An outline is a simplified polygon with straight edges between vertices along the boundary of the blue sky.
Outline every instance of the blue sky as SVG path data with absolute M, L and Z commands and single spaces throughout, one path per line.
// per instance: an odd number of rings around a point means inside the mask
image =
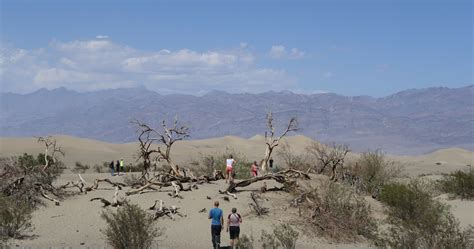
M 438 0 L 305 1 L 41 1 L 1 0 L 1 92 L 30 92 L 42 87 L 53 88 L 62 86 L 81 91 L 142 85 L 162 93 L 183 93 L 198 94 L 213 90 L 222 90 L 232 92 L 260 92 L 272 90 L 291 90 L 297 92 L 333 92 L 346 95 L 361 95 L 384 96 L 404 89 L 437 86 L 458 87 L 473 84 L 472 17 L 472 1 Z

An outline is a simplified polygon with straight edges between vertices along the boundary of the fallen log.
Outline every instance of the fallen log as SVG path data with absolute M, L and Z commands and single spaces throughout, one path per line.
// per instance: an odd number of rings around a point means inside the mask
M 141 192 L 146 189 L 151 188 L 153 187 L 151 186 L 159 186 L 160 188 L 163 187 L 171 186 L 171 183 L 165 182 L 151 181 L 141 187 L 140 188 L 131 190 L 125 193 L 127 196 L 130 195 L 136 194 Z
M 282 170 L 284 171 L 277 172 L 277 174 L 281 174 L 286 176 L 290 178 L 303 178 L 308 180 L 311 179 L 311 178 L 308 173 L 301 171 L 293 169 L 288 169 L 286 170 Z
M 236 192 L 236 188 L 241 187 L 245 187 L 253 183 L 264 180 L 272 180 L 272 179 L 280 183 L 285 184 L 292 181 L 288 179 L 285 175 L 276 173 L 274 174 L 268 174 L 251 178 L 237 182 L 233 181 L 230 181 L 229 184 L 228 188 L 224 191 L 219 191 L 222 193 L 234 193 Z
M 120 189 L 121 191 L 122 187 L 126 187 L 127 185 L 123 183 L 118 182 L 114 182 L 107 178 L 103 179 L 95 179 L 94 184 L 91 188 L 95 190 L 98 189 L 99 182 L 106 182 L 110 184 L 114 187 L 118 187 L 119 191 Z

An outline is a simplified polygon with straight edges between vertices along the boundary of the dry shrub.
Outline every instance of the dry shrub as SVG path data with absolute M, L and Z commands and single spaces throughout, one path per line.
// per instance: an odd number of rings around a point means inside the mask
M 138 182 L 139 178 L 136 174 L 131 173 L 124 176 L 126 177 L 123 178 L 123 182 L 129 186 L 132 186 Z
M 50 166 L 46 172 L 43 170 L 44 160 L 44 154 L 39 154 L 36 158 L 26 153 L 20 157 L 0 158 L 0 192 L 9 197 L 27 204 L 32 208 L 36 208 L 38 205 L 43 204 L 39 186 L 42 186 L 44 190 L 54 194 L 59 197 L 64 196 L 65 193 L 61 190 L 54 189 L 53 184 L 54 180 L 58 178 L 64 169 L 64 165 L 60 160 L 53 164 L 51 159 L 50 162 Z
M 303 208 L 308 214 L 310 218 L 304 220 L 304 223 L 308 223 L 318 231 L 322 235 L 336 241 L 357 241 L 362 236 L 369 239 L 372 239 L 377 230 L 376 221 L 370 216 L 370 207 L 364 198 L 358 195 L 350 188 L 344 185 L 330 181 L 325 181 L 318 189 L 314 189 L 305 196 L 311 201 L 305 202 Z
M 262 249 L 278 249 L 279 247 L 279 243 L 274 235 L 269 233 L 264 230 L 262 230 L 260 240 Z
M 278 240 L 284 249 L 295 249 L 296 247 L 296 242 L 299 236 L 299 232 L 298 232 L 292 228 L 289 224 L 281 224 L 275 227 L 273 232 L 275 236 Z
M 99 173 L 110 172 L 109 162 L 103 162 L 102 165 L 96 164 L 93 166 L 94 172 Z
M 472 241 L 472 227 L 463 231 L 460 227 L 459 223 L 449 211 L 448 206 L 434 199 L 426 189 L 425 183 L 418 180 L 415 180 L 406 185 L 399 183 L 393 183 L 385 185 L 380 194 L 380 200 L 384 203 L 389 206 L 389 216 L 388 220 L 390 225 L 388 231 L 384 232 L 376 243 L 380 247 L 399 248 L 472 248 L 474 245 Z
M 292 169 L 307 171 L 311 166 L 309 162 L 309 159 L 307 154 L 298 154 L 294 151 L 292 149 L 289 143 L 285 141 L 286 142 L 282 143 L 277 152 L 277 153 L 283 160 L 286 165 L 287 168 Z
M 454 172 L 446 176 L 445 175 L 441 181 L 440 179 L 440 187 L 443 192 L 449 193 L 464 199 L 474 199 L 474 171 L 471 169 L 463 171 L 459 170 Z
M 32 230 L 33 228 L 31 221 L 31 214 L 33 210 L 28 204 L 20 200 L 5 196 L 0 194 L 0 241 L 5 241 L 11 238 L 21 238 L 24 233 Z
M 248 236 L 245 234 L 243 234 L 239 239 L 237 246 L 238 249 L 253 249 L 255 248 L 254 243 L 255 243 L 255 239 L 254 239 L 253 235 Z
M 107 225 L 106 229 L 100 231 L 106 236 L 106 240 L 109 245 L 116 249 L 142 249 L 151 248 L 153 241 L 162 234 L 160 230 L 155 227 L 154 219 L 137 205 L 126 202 L 123 206 L 119 207 L 116 212 L 108 212 L 104 211 L 101 216 L 106 221 Z
M 264 249 L 276 249 L 280 248 L 287 249 L 296 249 L 296 242 L 299 236 L 299 232 L 295 230 L 288 224 L 280 224 L 273 228 L 273 233 L 271 234 L 262 229 L 260 240 L 261 246 Z
M 90 167 L 90 166 L 86 164 L 84 164 L 80 162 L 75 162 L 75 166 L 72 170 L 72 172 L 77 173 L 84 173 L 91 168 Z

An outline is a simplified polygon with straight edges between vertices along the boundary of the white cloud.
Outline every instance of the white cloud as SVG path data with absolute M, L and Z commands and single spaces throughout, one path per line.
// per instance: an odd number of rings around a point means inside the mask
M 63 86 L 80 91 L 110 88 L 129 87 L 137 85 L 144 85 L 153 90 L 166 93 L 189 93 L 193 94 L 210 90 L 223 90 L 231 92 L 260 92 L 270 90 L 279 90 L 293 88 L 296 84 L 296 80 L 287 75 L 285 71 L 260 67 L 255 64 L 255 56 L 247 48 L 246 44 L 233 49 L 225 50 L 196 51 L 184 48 L 177 50 L 164 49 L 153 51 L 145 51 L 115 43 L 108 39 L 85 40 L 65 42 L 55 41 L 51 42 L 48 47 L 34 50 L 27 50 L 8 47 L 2 47 L 0 57 L 0 75 L 2 79 L 2 91 L 23 92 L 35 90 L 41 87 L 52 88 Z M 299 50 L 289 52 L 287 56 L 293 53 L 298 56 Z
M 110 37 L 106 35 L 98 35 L 97 34 L 96 39 L 107 39 Z
M 268 55 L 272 58 L 277 59 L 300 59 L 305 57 L 306 53 L 302 51 L 297 48 L 293 48 L 289 50 L 287 50 L 285 46 L 281 45 L 273 45 L 270 50 Z
M 284 46 L 280 45 L 273 45 L 271 48 L 269 53 L 270 57 L 275 58 L 281 58 L 285 56 L 286 54 L 286 48 Z
M 289 54 L 289 58 L 293 59 L 297 59 L 302 58 L 305 56 L 305 52 L 300 50 L 296 48 L 292 48 L 290 53 Z

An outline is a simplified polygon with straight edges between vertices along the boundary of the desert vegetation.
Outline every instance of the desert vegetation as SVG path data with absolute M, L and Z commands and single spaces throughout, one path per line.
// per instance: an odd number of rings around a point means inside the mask
M 76 161 L 71 175 L 77 179 L 58 186 L 56 181 L 64 171 L 64 164 L 56 157 L 65 155 L 53 138 L 37 140 L 46 147 L 45 154 L 34 156 L 27 154 L 12 158 L 0 159 L 0 176 L 1 239 L 20 238 L 32 229 L 31 213 L 47 199 L 57 205 L 71 195 L 83 195 L 95 191 L 94 196 L 86 198 L 93 203 L 102 203 L 101 217 L 106 221 L 106 227 L 101 230 L 108 244 L 114 248 L 150 248 L 164 232 L 156 226 L 158 219 L 167 219 L 171 222 L 187 218 L 180 206 L 186 198 L 196 199 L 195 192 L 204 186 L 215 186 L 212 194 L 205 196 L 207 200 L 218 198 L 230 203 L 237 203 L 246 196 L 250 203 L 246 203 L 252 217 L 263 219 L 276 215 L 278 210 L 284 210 L 283 218 L 290 222 L 280 222 L 270 231 L 262 230 L 257 240 L 253 234 L 242 236 L 238 248 L 297 248 L 296 244 L 302 236 L 312 237 L 317 236 L 331 242 L 360 243 L 369 243 L 381 248 L 472 248 L 472 232 L 470 228 L 463 230 L 446 205 L 435 199 L 433 189 L 437 189 L 465 199 L 472 199 L 473 171 L 456 171 L 446 176 L 436 184 L 403 178 L 401 164 L 390 160 L 380 151 L 368 151 L 353 158 L 347 145 L 334 143 L 324 144 L 313 141 L 302 150 L 295 150 L 290 143 L 281 141 L 289 132 L 297 130 L 297 121 L 292 117 L 278 137 L 273 121 L 273 113 L 268 113 L 266 121 L 267 129 L 262 147 L 265 151 L 260 162 L 261 174 L 254 177 L 250 174 L 250 161 L 245 154 L 230 147 L 218 153 L 202 153 L 196 158 L 181 166 L 176 163 L 172 157 L 173 144 L 190 136 L 188 129 L 176 120 L 170 125 L 164 120 L 158 129 L 143 122 L 136 121 L 138 145 L 137 162 L 126 166 L 126 172 L 141 172 L 117 178 L 107 177 L 97 173 L 95 179 L 85 179 L 82 174 L 92 169 L 97 172 L 108 172 L 108 162 L 93 167 Z M 144 210 L 137 205 L 131 203 L 132 195 L 151 195 L 158 192 L 165 192 L 164 198 L 155 199 L 152 206 Z M 234 180 L 218 185 L 226 166 L 223 162 L 232 154 L 237 163 L 234 167 Z M 267 164 L 275 151 L 286 167 L 268 171 Z M 272 206 L 271 191 L 284 196 L 286 202 L 278 207 Z M 386 218 L 375 217 L 370 203 L 376 203 L 384 208 Z M 102 190 L 113 190 L 113 196 L 102 195 Z M 198 212 L 206 213 L 205 207 Z
M 426 186 L 426 182 L 418 180 L 412 180 L 409 184 L 393 183 L 384 185 L 380 193 L 379 199 L 388 206 L 388 220 L 389 228 L 383 232 L 376 243 L 377 246 L 384 248 L 472 248 L 474 245 L 472 239 L 473 238 L 472 227 L 464 230 L 461 229 L 458 222 L 449 211 L 448 206 L 432 198 Z
M 470 168 L 467 170 L 459 170 L 444 176 L 442 180 L 439 181 L 439 185 L 441 190 L 445 192 L 464 199 L 474 199 L 474 171 Z
M 138 205 L 125 202 L 116 212 L 109 210 L 103 212 L 101 217 L 105 220 L 107 224 L 106 228 L 102 232 L 106 238 L 107 243 L 114 249 L 144 249 L 151 248 L 153 241 L 157 239 L 162 234 L 161 230 L 156 227 L 156 223 L 152 216 L 143 210 Z
M 392 182 L 397 177 L 401 176 L 402 168 L 398 163 L 387 159 L 385 155 L 380 150 L 370 151 L 362 153 L 359 159 L 351 166 L 347 167 L 346 175 L 345 176 L 347 181 L 354 185 L 357 190 L 370 194 L 375 197 L 377 196 L 379 191 L 383 185 Z
M 315 231 L 319 234 L 332 240 L 339 241 L 357 241 L 364 237 L 371 240 L 377 232 L 377 227 L 375 219 L 371 215 L 371 211 L 370 207 L 363 196 L 358 195 L 354 190 L 347 186 L 323 178 L 322 182 L 318 188 L 314 188 L 304 192 L 295 199 L 293 205 L 301 208 L 301 225 L 310 228 L 307 230 Z

